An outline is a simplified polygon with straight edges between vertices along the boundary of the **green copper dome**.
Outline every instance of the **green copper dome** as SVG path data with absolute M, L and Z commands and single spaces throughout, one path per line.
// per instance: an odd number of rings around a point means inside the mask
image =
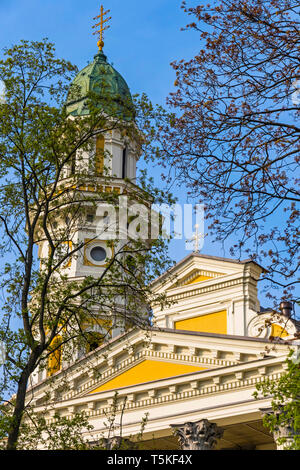
M 66 109 L 68 114 L 74 116 L 85 116 L 90 114 L 90 107 L 88 102 L 88 98 L 92 99 L 93 104 L 96 108 L 101 109 L 107 114 L 122 118 L 127 120 L 133 117 L 133 104 L 131 94 L 128 85 L 120 74 L 107 62 L 107 58 L 101 50 L 94 58 L 93 62 L 80 71 L 73 81 L 70 88 L 66 104 Z

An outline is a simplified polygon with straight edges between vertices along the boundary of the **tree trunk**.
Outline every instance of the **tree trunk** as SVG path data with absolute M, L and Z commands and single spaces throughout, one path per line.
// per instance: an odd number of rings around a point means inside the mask
M 23 415 L 25 408 L 25 402 L 28 380 L 30 376 L 34 370 L 36 366 L 36 362 L 40 354 L 39 348 L 34 350 L 36 351 L 32 351 L 29 358 L 28 363 L 21 375 L 18 383 L 18 387 L 16 397 L 16 402 L 12 418 L 12 421 L 9 428 L 7 446 L 7 450 L 16 450 L 19 435 L 20 427 Z

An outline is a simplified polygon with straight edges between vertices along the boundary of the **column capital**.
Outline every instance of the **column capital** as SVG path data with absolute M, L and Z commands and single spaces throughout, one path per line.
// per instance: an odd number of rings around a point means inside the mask
M 182 450 L 213 450 L 213 449 L 217 442 L 217 439 L 221 438 L 223 434 L 223 429 L 218 427 L 216 423 L 212 423 L 206 419 L 203 419 L 196 422 L 187 422 L 183 424 L 175 425 L 170 425 L 174 430 L 174 434 L 177 436 Z
M 273 436 L 278 450 L 289 450 L 294 442 L 294 437 L 299 434 L 295 430 L 293 426 L 292 420 L 287 419 L 282 423 L 280 419 L 280 415 L 284 415 L 285 413 L 284 409 L 273 410 L 270 406 L 269 408 L 261 408 L 260 410 L 263 416 L 276 416 L 276 422 L 273 431 Z
M 124 438 L 120 436 L 112 436 L 114 437 L 106 438 L 102 438 L 100 441 L 105 450 L 132 450 L 136 450 L 137 446 L 135 442 L 130 441 L 128 438 Z

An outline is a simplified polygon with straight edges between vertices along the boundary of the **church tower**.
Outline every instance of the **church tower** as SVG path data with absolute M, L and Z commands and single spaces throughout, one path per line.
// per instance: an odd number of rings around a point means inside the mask
M 66 282 L 80 283 L 89 278 L 99 278 L 108 270 L 111 261 L 128 243 L 128 221 L 132 220 L 131 209 L 137 202 L 142 203 L 147 211 L 151 211 L 151 196 L 136 185 L 136 168 L 140 153 L 140 134 L 134 121 L 134 106 L 129 88 L 124 79 L 109 62 L 103 51 L 103 31 L 108 28 L 105 25 L 110 18 L 105 19 L 106 13 L 101 6 L 101 14 L 95 18 L 100 20 L 96 27 L 100 26 L 99 32 L 98 52 L 90 63 L 78 73 L 71 85 L 65 106 L 67 118 L 74 121 L 89 118 L 95 126 L 94 131 L 87 142 L 76 151 L 72 160 L 65 165 L 58 186 L 64 191 L 69 188 L 70 201 L 62 216 L 58 214 L 53 222 L 53 230 L 63 233 L 66 228 L 69 235 L 64 243 L 64 251 L 71 253 L 75 251 L 63 268 Z M 109 330 L 108 338 L 114 338 L 126 329 L 126 322 L 120 313 L 126 306 L 126 299 L 119 291 L 114 299 L 110 299 L 110 306 L 103 310 L 97 302 L 89 302 L 93 319 L 89 325 L 84 325 L 85 330 L 93 335 L 88 350 L 79 351 L 77 358 L 98 346 L 97 333 L 101 338 Z M 45 261 L 49 254 L 49 243 L 45 240 L 39 244 L 39 258 Z M 52 357 L 54 373 L 61 368 L 61 353 Z M 76 220 L 67 211 L 80 205 L 80 215 Z M 96 298 L 98 294 L 91 291 L 91 298 Z M 120 267 L 119 278 L 123 275 Z M 73 197 L 77 204 L 71 203 Z M 144 307 L 140 305 L 141 315 Z M 74 247 L 81 247 L 77 252 Z

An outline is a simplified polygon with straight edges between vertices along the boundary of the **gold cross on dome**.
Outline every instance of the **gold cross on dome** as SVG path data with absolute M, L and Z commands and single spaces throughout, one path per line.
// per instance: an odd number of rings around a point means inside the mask
M 110 11 L 111 10 L 104 11 L 103 5 L 101 5 L 100 11 L 100 15 L 97 16 L 92 19 L 97 20 L 101 19 L 100 20 L 100 22 L 99 22 L 92 27 L 95 28 L 101 27 L 98 29 L 93 33 L 94 35 L 99 34 L 99 39 L 97 43 L 100 52 L 101 51 L 102 51 L 104 45 L 103 36 L 104 31 L 111 27 L 109 26 L 111 25 L 105 25 L 111 18 L 112 17 L 105 18 L 105 17 Z

